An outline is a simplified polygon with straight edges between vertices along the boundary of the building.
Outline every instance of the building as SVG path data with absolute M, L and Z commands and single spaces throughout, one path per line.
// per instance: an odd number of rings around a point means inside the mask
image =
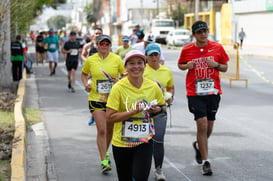
M 234 29 L 233 38 L 238 42 L 238 34 L 242 27 L 246 33 L 246 37 L 243 44 L 253 46 L 258 46 L 273 47 L 273 38 L 272 34 L 273 24 L 271 22 L 273 18 L 273 0 L 243 0 L 239 1 L 234 1 L 234 5 L 233 12 L 234 16 L 233 23 Z

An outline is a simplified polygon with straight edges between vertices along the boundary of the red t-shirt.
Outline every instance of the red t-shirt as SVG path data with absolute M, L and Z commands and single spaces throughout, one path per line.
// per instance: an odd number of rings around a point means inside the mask
M 185 64 L 190 61 L 194 61 L 194 68 L 188 71 L 186 78 L 186 82 L 187 96 L 197 96 L 196 91 L 197 87 L 203 87 L 197 83 L 201 80 L 207 79 L 204 81 L 209 82 L 213 81 L 214 87 L 215 91 L 203 95 L 216 94 L 222 94 L 222 89 L 221 91 L 219 72 L 216 68 L 209 68 L 207 62 L 207 60 L 211 59 L 221 64 L 226 64 L 229 60 L 229 58 L 227 54 L 221 44 L 214 42 L 208 40 L 208 44 L 204 47 L 199 47 L 195 46 L 195 42 L 187 45 L 182 49 L 179 60 L 178 61 L 179 64 Z

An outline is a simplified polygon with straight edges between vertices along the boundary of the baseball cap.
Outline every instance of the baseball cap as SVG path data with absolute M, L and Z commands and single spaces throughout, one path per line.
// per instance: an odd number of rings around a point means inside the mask
M 70 37 L 72 35 L 76 35 L 76 32 L 72 31 L 70 33 Z
M 206 22 L 200 21 L 196 21 L 192 26 L 192 32 L 195 33 L 200 30 L 203 29 L 207 29 L 208 31 L 208 27 Z
M 49 31 L 49 33 L 54 33 L 54 29 L 52 28 L 50 28 Z
M 145 49 L 145 53 L 148 55 L 151 55 L 152 53 L 156 53 L 160 54 L 161 53 L 159 45 L 158 45 L 154 43 L 150 43 Z
M 154 43 L 155 41 L 155 39 L 154 35 L 150 34 L 146 35 L 144 38 L 144 42 Z
M 123 36 L 122 41 L 129 41 L 129 37 L 127 36 Z
M 134 57 L 138 57 L 142 58 L 145 63 L 146 56 L 145 58 L 145 56 L 141 51 L 137 50 L 132 50 L 130 51 L 126 54 L 126 55 L 124 59 L 124 63 L 126 66 L 126 64 L 130 58 Z
M 111 37 L 107 35 L 100 35 L 97 39 L 97 43 L 101 42 L 105 40 L 107 40 L 110 44 L 112 42 L 111 39 Z

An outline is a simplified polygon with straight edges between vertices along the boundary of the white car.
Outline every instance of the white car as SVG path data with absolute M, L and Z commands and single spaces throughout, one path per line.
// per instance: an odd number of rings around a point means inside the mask
M 180 46 L 182 46 L 188 44 L 192 42 L 191 34 L 189 30 L 183 29 L 177 29 L 170 31 L 167 36 L 166 41 L 167 45 Z

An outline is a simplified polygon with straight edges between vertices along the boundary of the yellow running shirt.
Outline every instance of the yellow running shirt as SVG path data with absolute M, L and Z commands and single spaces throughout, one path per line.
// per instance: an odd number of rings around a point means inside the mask
M 121 112 L 129 111 L 135 109 L 135 106 L 138 101 L 142 101 L 144 99 L 149 103 L 156 99 L 157 101 L 157 105 L 164 105 L 165 101 L 161 91 L 159 87 L 152 81 L 144 78 L 142 85 L 139 89 L 133 86 L 129 81 L 127 77 L 125 77 L 114 85 L 109 96 L 106 107 L 110 108 L 116 111 Z M 126 134 L 126 121 L 114 122 L 114 129 L 112 141 L 112 145 L 119 147 L 134 147 L 139 145 L 144 142 L 137 142 L 125 141 L 122 135 Z M 141 112 L 133 116 L 132 120 L 135 121 L 143 119 L 144 117 Z M 147 125 L 143 125 L 146 127 L 140 131 L 146 131 Z M 148 140 L 150 140 L 153 135 L 148 135 Z M 134 125 L 141 125 L 139 122 Z M 153 120 L 151 125 L 153 128 Z M 132 127 L 137 129 L 140 127 Z
M 113 83 L 112 79 L 117 78 L 119 74 L 121 74 L 125 73 L 125 69 L 122 62 L 121 58 L 117 55 L 111 52 L 110 52 L 108 56 L 104 59 L 101 58 L 98 53 L 96 53 L 89 57 L 88 58 L 84 64 L 82 68 L 82 72 L 86 74 L 90 74 L 92 76 L 91 91 L 88 98 L 89 101 L 106 102 L 110 91 L 112 87 Z
M 174 82 L 173 77 L 171 70 L 167 67 L 163 65 L 160 65 L 159 69 L 156 70 L 149 66 L 149 64 L 146 64 L 146 67 L 144 73 L 144 77 L 156 82 L 162 90 L 164 94 L 164 91 L 166 91 L 166 87 L 170 87 L 174 86 Z M 161 87 L 162 86 L 164 87 Z

